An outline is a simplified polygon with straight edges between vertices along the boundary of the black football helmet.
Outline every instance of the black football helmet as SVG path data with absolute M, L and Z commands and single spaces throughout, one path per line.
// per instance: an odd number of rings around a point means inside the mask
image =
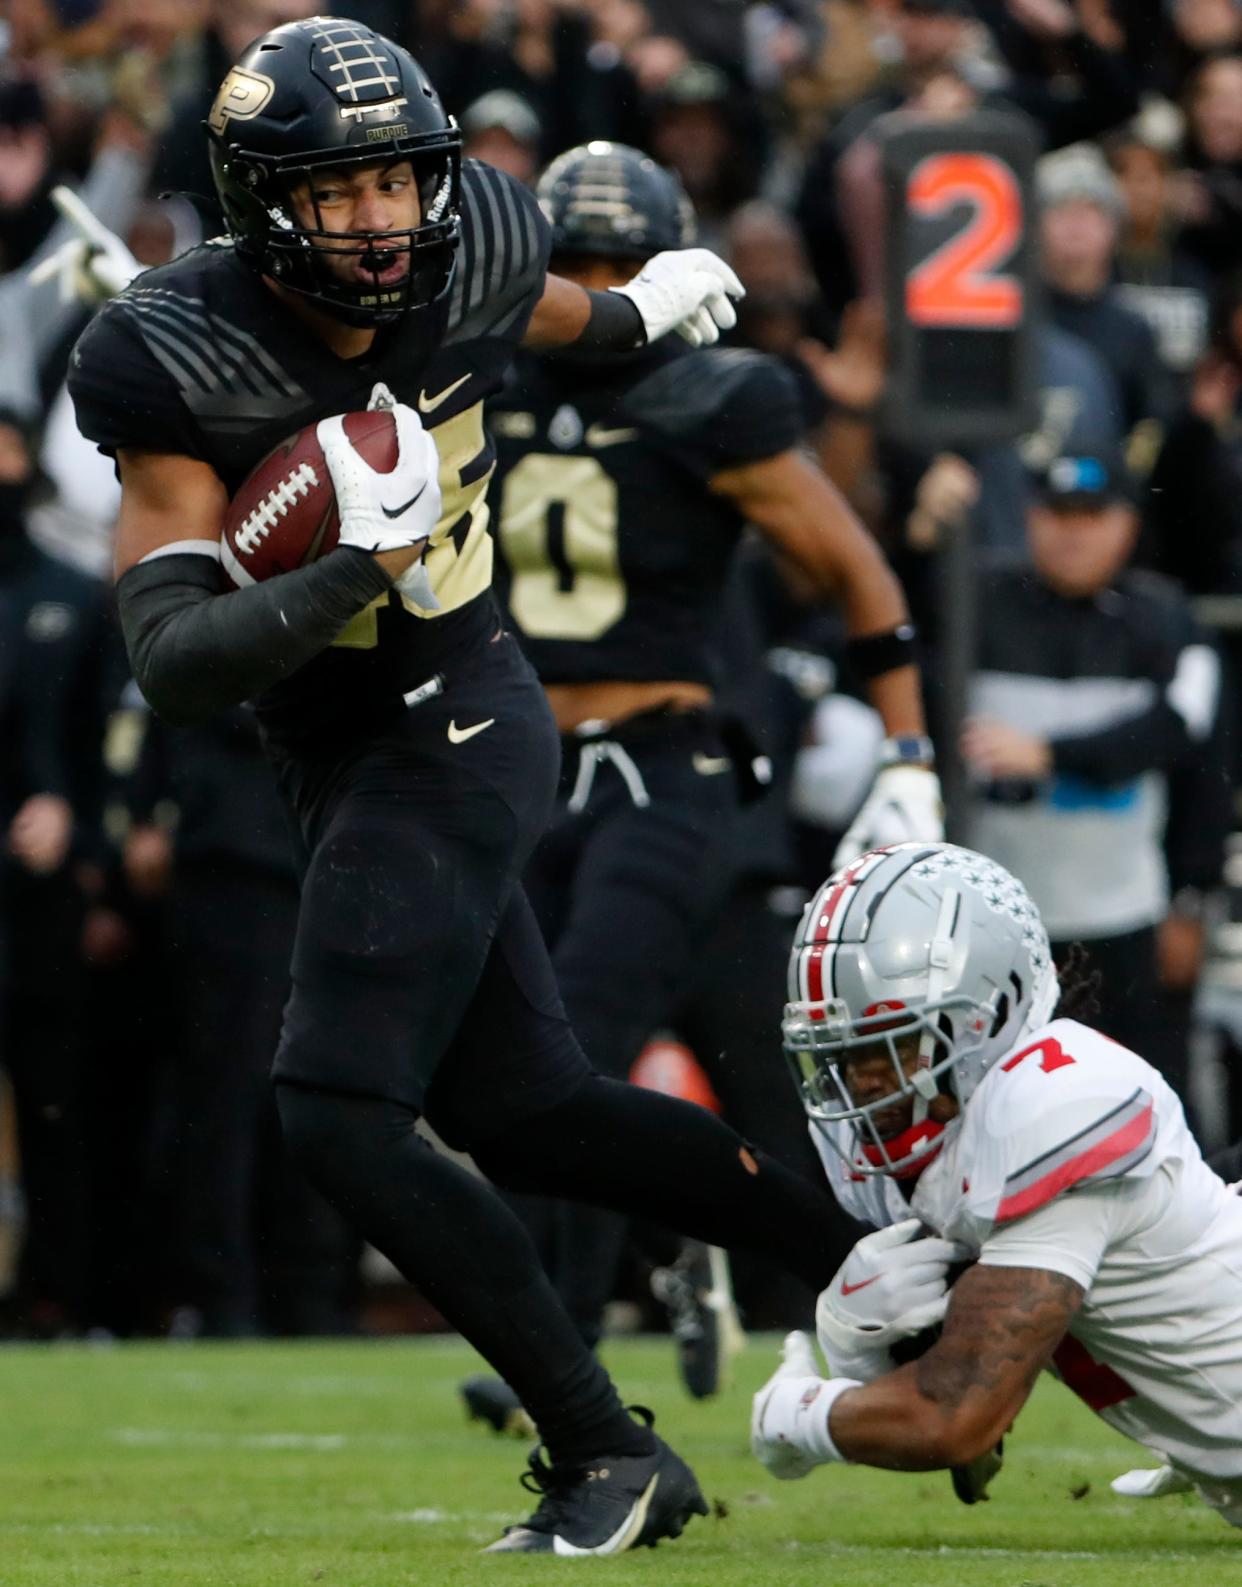
M 552 255 L 645 259 L 659 251 L 692 246 L 696 234 L 693 208 L 678 178 L 639 150 L 620 143 L 595 141 L 567 150 L 552 161 L 540 177 L 535 193 L 552 230 Z
M 460 135 L 421 67 L 408 52 L 358 22 L 328 17 L 316 17 L 279 26 L 253 42 L 225 77 L 206 122 L 215 186 L 239 256 L 257 271 L 310 298 L 334 317 L 354 325 L 379 326 L 443 300 L 452 279 L 459 233 Z M 368 162 L 410 160 L 421 199 L 422 221 L 413 229 L 387 232 L 329 232 L 315 204 L 316 226 L 301 225 L 293 211 L 290 192 L 318 169 Z M 378 269 L 382 262 L 377 244 L 409 251 L 409 271 L 399 283 L 368 286 L 344 282 L 330 271 L 323 256 L 329 242 L 333 252 L 369 256 Z

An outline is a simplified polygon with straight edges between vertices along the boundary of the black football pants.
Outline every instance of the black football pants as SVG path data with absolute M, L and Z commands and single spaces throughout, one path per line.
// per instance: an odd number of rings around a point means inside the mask
M 426 1148 L 412 1129 L 421 1110 L 449 1144 L 466 1148 L 499 1185 L 579 1198 L 670 1223 L 712 1241 L 753 1245 L 775 1252 L 810 1283 L 825 1284 L 833 1271 L 829 1198 L 758 1154 L 704 1110 L 595 1078 L 565 1020 L 545 946 L 517 880 L 547 820 L 556 783 L 558 743 L 541 689 L 512 640 L 488 645 L 397 726 L 332 760 L 284 762 L 280 779 L 300 815 L 308 856 L 293 964 L 293 986 L 274 1072 L 286 1140 L 313 1182 L 507 1378 L 534 1416 L 556 1459 L 620 1447 L 631 1434 L 609 1380 L 587 1350 L 545 1276 L 523 1227 L 493 1188 Z
M 690 975 L 694 952 L 728 890 L 733 832 L 739 808 L 736 774 L 711 717 L 703 712 L 656 712 L 635 719 L 604 738 L 565 738 L 554 817 L 529 866 L 524 881 L 551 949 L 557 983 L 572 1027 L 594 1069 L 612 1079 L 625 1080 L 648 1037 L 668 1021 Z M 629 1220 L 583 1203 L 546 1204 L 518 1204 L 562 1299 L 588 1345 L 599 1342 L 605 1305 L 615 1292 Z

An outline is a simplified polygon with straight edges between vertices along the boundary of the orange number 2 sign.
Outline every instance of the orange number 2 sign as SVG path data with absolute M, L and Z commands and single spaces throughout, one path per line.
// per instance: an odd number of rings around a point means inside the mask
M 1020 321 L 1023 309 L 1023 286 L 1011 275 L 995 271 L 994 267 L 1008 259 L 1021 234 L 1022 204 L 1019 186 L 1007 164 L 989 154 L 960 152 L 928 155 L 913 168 L 907 191 L 908 207 L 921 218 L 936 219 L 958 205 L 969 204 L 974 211 L 964 226 L 911 271 L 906 281 L 906 307 L 909 318 L 917 325 L 977 329 L 1010 329 Z

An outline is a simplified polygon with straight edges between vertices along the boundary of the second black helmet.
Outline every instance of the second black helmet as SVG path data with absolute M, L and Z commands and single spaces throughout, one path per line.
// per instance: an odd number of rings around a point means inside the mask
M 552 254 L 644 259 L 659 251 L 692 246 L 696 232 L 692 205 L 677 177 L 636 148 L 618 143 L 595 141 L 569 149 L 552 161 L 541 175 L 535 192 L 552 231 Z

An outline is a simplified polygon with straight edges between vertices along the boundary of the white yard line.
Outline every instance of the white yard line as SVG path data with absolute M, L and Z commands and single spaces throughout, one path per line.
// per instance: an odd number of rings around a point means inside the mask
M 432 1525 L 466 1523 L 480 1523 L 490 1525 L 514 1524 L 514 1511 L 484 1511 L 480 1510 L 450 1511 L 434 1508 L 419 1508 L 409 1511 L 389 1513 L 379 1518 L 383 1521 L 410 1524 Z
M 111 1429 L 106 1436 L 112 1441 L 129 1446 L 276 1449 L 309 1450 L 317 1452 L 337 1452 L 350 1443 L 407 1442 L 404 1438 L 389 1439 L 376 1435 L 354 1436 L 336 1433 L 261 1432 L 251 1433 L 227 1433 L 187 1429 L 149 1428 L 121 1428 Z

